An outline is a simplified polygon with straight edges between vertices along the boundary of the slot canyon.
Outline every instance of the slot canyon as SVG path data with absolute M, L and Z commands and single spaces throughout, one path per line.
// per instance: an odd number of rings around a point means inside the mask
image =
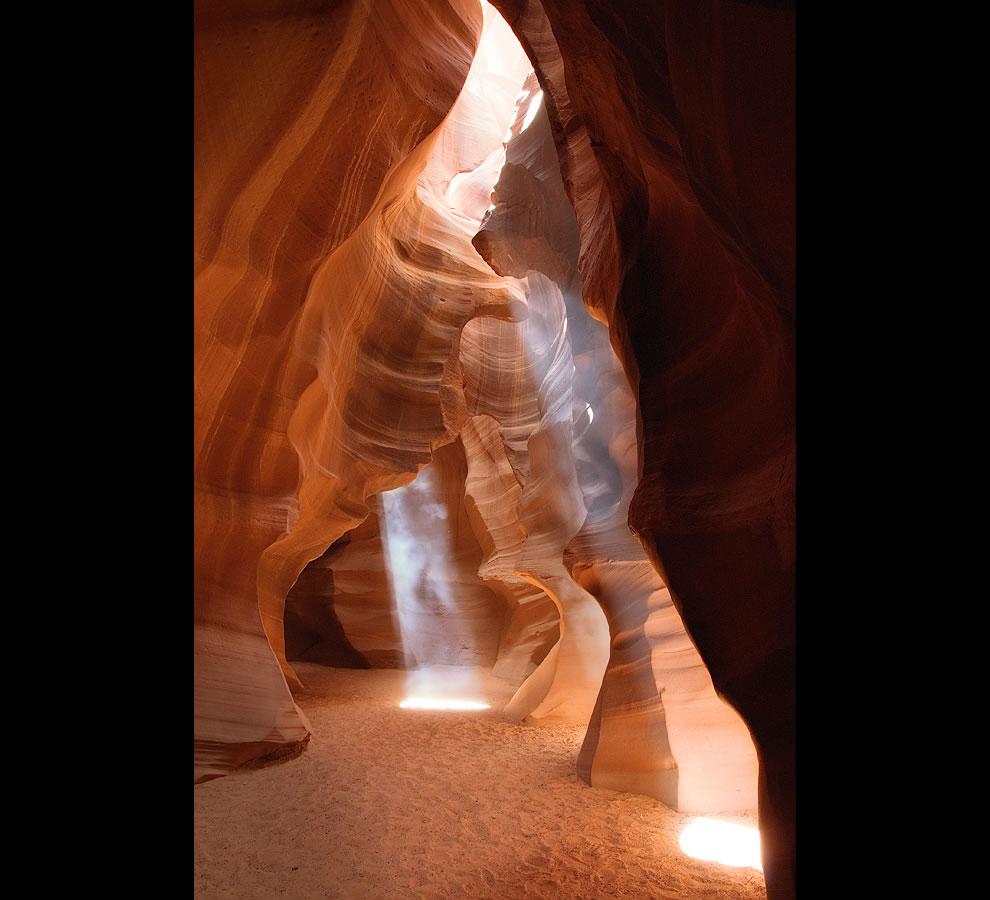
M 796 897 L 795 619 L 795 4 L 694 0 L 623 3 L 576 0 L 194 0 L 194 773 L 196 898 L 559 898 Z M 683 851 L 682 827 L 705 817 L 759 828 L 759 862 L 725 866 Z

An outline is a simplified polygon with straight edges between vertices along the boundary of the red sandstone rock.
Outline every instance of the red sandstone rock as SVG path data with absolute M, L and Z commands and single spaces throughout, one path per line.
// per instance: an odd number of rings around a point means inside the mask
M 642 426 L 642 469 L 629 518 L 671 590 L 671 595 L 720 692 L 744 717 L 755 739 L 761 766 L 760 818 L 768 892 L 772 900 L 794 896 L 794 657 L 795 653 L 794 514 L 794 215 L 795 15 L 787 6 L 722 1 L 603 5 L 561 0 L 495 0 L 529 49 L 539 76 L 555 102 L 548 105 L 568 188 L 582 234 L 581 267 L 586 301 L 600 310 L 637 395 Z
M 483 26 L 475 3 L 376 3 L 266 12 L 259 4 L 200 2 L 196 10 L 196 780 L 308 738 L 308 726 L 294 702 L 283 609 L 294 591 L 300 645 L 398 656 L 386 630 L 382 586 L 347 593 L 347 567 L 327 549 L 346 536 L 373 546 L 381 493 L 407 484 L 444 449 L 463 446 L 463 485 L 444 493 L 461 525 L 450 530 L 462 585 L 469 562 L 478 566 L 477 622 L 501 621 L 498 648 L 479 652 L 520 687 L 512 707 L 521 715 L 591 719 L 579 769 L 593 783 L 645 791 L 675 803 L 712 804 L 745 769 L 748 744 L 713 692 L 729 700 L 750 726 L 761 765 L 760 815 L 769 896 L 774 900 L 794 893 L 794 294 L 793 11 L 719 0 L 608 7 L 565 0 L 497 2 L 527 49 L 540 81 L 565 191 L 577 217 L 575 236 L 547 179 L 547 140 L 515 127 L 493 212 L 480 225 L 509 120 L 497 101 L 516 93 L 530 64 L 520 58 L 512 76 L 487 75 L 461 93 Z M 569 314 L 576 296 L 606 325 L 627 384 L 578 316 Z M 720 758 L 708 756 L 698 734 L 719 734 Z M 581 418 L 593 387 L 597 424 Z M 316 585 L 321 559 L 333 576 Z M 642 547 L 624 529 L 625 509 Z
M 195 638 L 197 779 L 223 773 L 253 751 L 306 740 L 310 730 L 288 691 L 297 681 L 283 654 L 282 604 L 304 566 L 367 516 L 365 497 L 409 479 L 430 457 L 430 445 L 448 440 L 438 400 L 407 397 L 425 429 L 396 451 L 378 452 L 379 423 L 355 413 L 389 409 L 390 399 L 368 374 L 380 370 L 388 340 L 409 339 L 408 323 L 427 335 L 411 297 L 389 310 L 395 280 L 406 295 L 401 273 L 408 239 L 430 220 L 416 193 L 416 180 L 468 73 L 481 31 L 482 15 L 476 3 L 393 4 L 280 7 L 276 16 L 260 4 L 204 2 L 196 4 L 195 311 L 196 409 Z M 491 288 L 466 301 L 462 285 L 472 266 L 456 263 L 447 274 L 455 318 L 441 325 L 453 332 L 481 305 L 504 311 L 514 301 L 480 261 L 475 271 Z M 389 246 L 379 245 L 373 236 L 384 214 L 407 223 Z M 438 385 L 455 377 L 456 353 L 449 372 L 429 361 L 424 372 Z M 364 273 L 381 270 L 382 276 L 367 285 Z M 370 395 L 349 391 L 357 381 Z
M 564 191 L 548 119 L 541 114 L 507 146 L 507 162 L 492 193 L 494 203 L 473 243 L 497 271 L 531 279 L 530 316 L 525 324 L 500 326 L 509 333 L 526 329 L 535 318 L 535 304 L 551 290 L 538 271 L 555 282 L 560 301 L 555 308 L 570 351 L 568 384 L 553 393 L 540 385 L 544 404 L 570 408 L 569 453 L 575 462 L 571 473 L 554 478 L 559 486 L 573 481 L 581 490 L 585 512 L 582 525 L 565 550 L 566 565 L 579 588 L 574 597 L 594 596 L 604 611 L 612 638 L 607 671 L 594 670 L 596 703 L 578 766 L 580 775 L 594 785 L 649 794 L 680 810 L 702 812 L 754 809 L 756 802 L 756 758 L 749 736 L 737 714 L 716 696 L 711 681 L 671 602 L 668 590 L 625 524 L 636 483 L 638 455 L 635 439 L 636 403 L 620 364 L 610 347 L 606 328 L 586 315 L 578 270 L 579 239 L 573 212 Z M 575 704 L 575 684 L 570 678 L 553 690 L 545 683 L 543 707 L 561 716 L 557 698 L 563 692 Z M 503 367 L 503 380 L 525 369 L 524 361 Z M 600 649 L 580 652 L 585 666 Z M 516 397 L 525 392 L 516 385 L 501 392 Z M 576 721 L 588 721 L 588 708 L 580 708 Z M 531 696 L 537 689 L 535 683 L 520 692 Z M 555 654 L 544 665 L 558 665 Z M 541 555 L 558 558 L 549 548 Z M 529 715 L 540 717 L 539 705 Z

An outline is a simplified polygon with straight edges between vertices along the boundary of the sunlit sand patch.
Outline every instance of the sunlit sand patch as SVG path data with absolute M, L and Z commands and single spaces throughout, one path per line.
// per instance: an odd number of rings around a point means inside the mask
M 694 858 L 718 862 L 730 866 L 744 866 L 756 868 L 762 871 L 760 851 L 760 837 L 757 829 L 728 822 L 704 818 L 697 818 L 687 826 L 680 838 L 680 846 L 685 854 Z
M 404 709 L 455 710 L 479 710 L 491 708 L 481 687 L 479 671 L 472 667 L 434 665 L 422 667 L 406 673 L 406 697 L 399 705 Z
M 414 697 L 405 699 L 398 705 L 403 709 L 454 710 L 474 710 L 489 709 L 490 705 L 476 701 L 435 698 Z

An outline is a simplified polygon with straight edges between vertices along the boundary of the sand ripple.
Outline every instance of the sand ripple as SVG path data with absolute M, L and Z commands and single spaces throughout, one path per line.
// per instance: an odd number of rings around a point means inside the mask
M 296 668 L 308 691 L 297 700 L 315 729 L 308 749 L 298 758 L 264 769 L 239 772 L 195 787 L 195 895 L 198 900 L 266 900 L 270 898 L 377 900 L 595 900 L 602 898 L 740 898 L 762 900 L 766 895 L 763 873 L 692 860 L 681 853 L 677 839 L 690 817 L 669 810 L 651 798 L 589 787 L 576 778 L 575 763 L 584 728 L 516 725 L 500 719 L 504 690 L 488 711 L 462 712 L 399 709 L 404 674 L 394 670 L 344 670 L 299 663 Z

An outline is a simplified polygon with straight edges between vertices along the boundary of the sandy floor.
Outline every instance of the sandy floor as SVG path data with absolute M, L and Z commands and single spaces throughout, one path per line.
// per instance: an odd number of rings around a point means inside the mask
M 296 700 L 314 726 L 309 748 L 297 758 L 262 769 L 247 770 L 194 787 L 196 900 L 265 900 L 276 897 L 357 900 L 524 900 L 597 900 L 601 898 L 765 898 L 762 872 L 689 859 L 678 849 L 679 834 L 692 817 L 673 812 L 650 798 L 588 787 L 574 773 L 584 728 L 514 725 L 498 718 L 506 694 L 496 692 L 492 710 L 473 712 L 399 710 L 404 673 L 392 670 L 345 670 L 298 663 L 297 670 L 308 691 Z

